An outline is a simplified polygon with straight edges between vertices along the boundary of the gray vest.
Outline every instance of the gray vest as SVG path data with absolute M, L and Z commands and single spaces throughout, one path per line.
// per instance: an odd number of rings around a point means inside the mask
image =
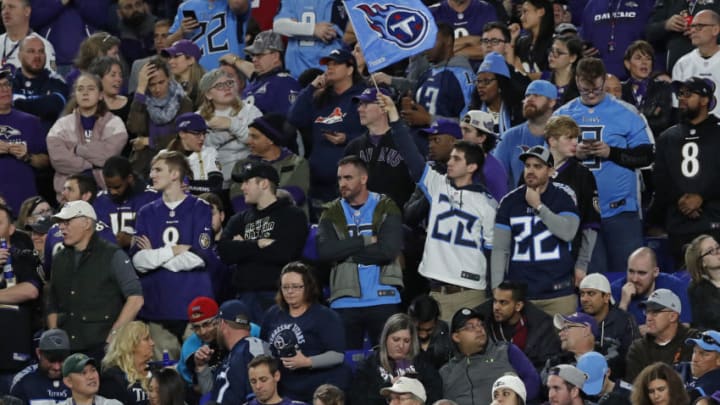
M 500 377 L 509 372 L 515 372 L 508 358 L 508 346 L 506 342 L 493 343 L 489 338 L 485 353 L 480 353 L 469 356 L 456 356 L 440 369 L 440 374 L 443 381 L 444 397 L 452 400 L 462 405 L 490 404 L 492 400 L 491 392 L 493 383 Z

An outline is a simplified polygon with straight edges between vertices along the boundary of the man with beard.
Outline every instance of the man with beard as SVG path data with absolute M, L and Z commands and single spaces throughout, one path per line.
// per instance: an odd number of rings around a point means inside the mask
M 566 314 L 574 311 L 577 304 L 577 298 L 574 292 L 574 263 L 569 242 L 574 238 L 579 226 L 579 219 L 574 192 L 566 185 L 549 181 L 554 168 L 554 159 L 550 152 L 542 146 L 534 146 L 518 157 L 525 163 L 524 177 L 525 185 L 517 188 L 504 197 L 500 204 L 496 218 L 492 257 L 492 267 L 494 271 L 506 272 L 506 279 L 524 282 L 528 285 L 527 298 L 547 313 L 553 315 L 557 313 Z
M 637 170 L 651 164 L 654 156 L 653 138 L 645 120 L 635 108 L 606 94 L 604 88 L 607 73 L 603 63 L 599 58 L 590 57 L 581 59 L 577 66 L 575 79 L 580 96 L 556 110 L 555 115 L 568 115 L 578 123 L 582 139 L 577 145 L 576 155 L 592 172 L 597 182 L 601 225 L 588 271 L 604 273 L 624 268 L 627 259 L 631 252 L 641 246 L 643 242 Z
M 686 26 L 685 37 L 689 37 L 694 49 L 680 57 L 672 70 L 672 79 L 680 81 L 684 81 L 693 77 L 700 77 L 708 79 L 717 84 L 720 79 L 720 46 L 717 41 L 720 34 L 720 16 L 717 11 L 717 6 L 713 6 L 714 10 L 708 9 L 700 11 L 691 19 L 691 23 Z M 707 109 L 712 114 L 720 117 L 720 110 L 716 105 Z M 714 88 L 713 95 L 717 98 L 720 94 L 720 90 Z
M 493 298 L 474 309 L 484 316 L 486 333 L 493 342 L 510 342 L 519 347 L 533 364 L 537 370 L 541 370 L 545 363 L 546 359 L 558 354 L 561 350 L 559 337 L 554 328 L 552 317 L 541 310 L 526 299 L 527 286 L 523 283 L 506 280 L 493 290 Z
M 29 404 L 58 402 L 70 397 L 70 390 L 62 380 L 62 363 L 70 353 L 69 337 L 65 331 L 60 329 L 51 329 L 46 331 L 40 336 L 39 345 L 35 350 L 38 359 L 38 363 L 30 366 L 19 372 L 14 378 L 10 394 Z
M 35 115 L 43 121 L 46 131 L 52 126 L 64 108 L 68 95 L 68 88 L 62 77 L 46 68 L 46 52 L 43 40 L 35 33 L 21 40 L 18 51 L 21 65 L 21 69 L 17 70 L 13 78 L 13 103 L 15 108 L 21 111 Z
M 120 156 L 115 156 L 108 159 L 103 168 L 103 175 L 106 186 L 106 190 L 100 192 L 92 205 L 100 221 L 109 226 L 112 234 L 109 240 L 127 251 L 130 247 L 135 229 L 135 217 L 140 208 L 146 204 L 158 198 L 159 194 L 154 190 L 150 188 L 138 177 L 132 171 L 132 166 L 127 158 Z M 106 236 L 109 232 L 104 232 L 101 236 Z
M 402 226 L 399 208 L 388 196 L 368 191 L 368 170 L 365 162 L 358 157 L 351 155 L 339 160 L 337 167 L 337 181 L 341 196 L 329 204 L 320 219 L 317 237 L 318 256 L 321 261 L 333 262 L 330 279 L 330 306 L 339 313 L 346 330 L 346 350 L 355 350 L 363 348 L 363 336 L 367 333 L 373 346 L 377 344 L 384 324 L 391 315 L 398 312 L 401 299 L 399 289 L 403 287 L 402 270 L 398 257 L 402 246 Z
M 270 355 L 269 345 L 261 340 L 250 336 L 250 327 L 249 312 L 243 303 L 237 300 L 229 300 L 222 304 L 218 311 L 217 330 L 217 339 L 219 346 L 229 352 L 217 367 L 208 367 L 206 364 L 195 368 L 203 393 L 212 391 L 211 400 L 219 405 L 238 404 L 245 403 L 252 391 L 248 375 L 248 365 L 253 358 L 259 355 Z
M 663 132 L 658 141 L 654 168 L 656 190 L 654 203 L 648 219 L 653 223 L 667 230 L 672 252 L 677 259 L 682 257 L 682 247 L 700 234 L 709 234 L 716 238 L 720 237 L 720 230 L 717 225 L 720 221 L 720 195 L 715 195 L 720 186 L 720 178 L 716 175 L 720 169 L 720 138 L 720 120 L 711 113 L 717 103 L 715 95 L 716 85 L 711 80 L 698 77 L 693 77 L 684 81 L 674 81 L 673 86 L 678 98 L 682 121 Z
M 556 103 L 557 95 L 557 89 L 554 84 L 544 80 L 535 80 L 527 87 L 523 104 L 523 115 L 527 121 L 506 131 L 493 154 L 503 165 L 508 174 L 511 191 L 518 185 L 523 174 L 524 166 L 519 158 L 520 154 L 535 146 L 544 145 L 545 126 L 551 116 Z
M 219 308 L 216 301 L 208 297 L 201 296 L 194 299 L 187 308 L 190 327 L 193 332 L 183 343 L 177 369 L 180 374 L 188 384 L 197 384 L 196 368 L 200 368 L 217 366 L 226 353 L 219 347 L 217 339 L 218 313 Z M 199 387 L 195 390 L 199 392 Z
M 30 18 L 32 10 L 30 0 L 4 0 L 2 3 L 2 20 L 6 33 L 0 35 L 0 55 L 2 55 L 2 60 L 0 66 L 11 65 L 17 68 L 21 67 L 18 50 L 21 40 L 25 38 L 33 32 L 30 26 Z M 40 37 L 45 45 L 46 57 L 46 62 L 45 67 L 51 70 L 55 70 L 55 52 L 51 43 L 44 38 Z
M 117 14 L 120 21 L 118 25 L 119 37 L 121 41 L 120 46 L 120 52 L 127 63 L 131 64 L 136 60 L 152 55 L 155 51 L 153 38 L 155 17 L 151 14 L 147 12 L 148 8 L 145 0 L 118 0 L 117 9 Z

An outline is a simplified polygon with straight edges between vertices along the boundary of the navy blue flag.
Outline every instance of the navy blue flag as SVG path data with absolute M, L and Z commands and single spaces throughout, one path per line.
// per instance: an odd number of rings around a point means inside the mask
M 351 20 L 368 68 L 368 72 L 374 72 L 403 59 L 417 54 L 434 46 L 437 33 L 437 27 L 432 15 L 421 0 L 378 0 L 374 1 L 360 0 L 345 0 L 346 9 Z

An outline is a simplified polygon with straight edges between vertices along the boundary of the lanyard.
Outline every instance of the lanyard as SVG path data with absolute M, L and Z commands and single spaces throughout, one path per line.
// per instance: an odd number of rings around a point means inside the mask
M 617 0 L 617 4 L 614 11 L 612 11 L 612 0 L 608 0 L 608 10 L 610 14 L 610 35 L 608 43 L 608 52 L 614 52 L 616 44 L 615 41 L 616 14 L 621 6 L 623 0 Z
M 2 62 L 2 66 L 4 66 L 9 58 L 16 52 L 21 42 L 24 38 L 17 41 L 10 51 L 8 53 L 8 46 L 7 42 L 9 35 L 10 34 L 6 34 L 6 37 L 4 38 Z M 32 30 L 30 30 L 26 36 L 29 36 L 32 32 Z

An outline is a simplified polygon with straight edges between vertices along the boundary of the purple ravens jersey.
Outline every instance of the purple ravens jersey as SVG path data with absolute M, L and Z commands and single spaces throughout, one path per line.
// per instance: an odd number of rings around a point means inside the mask
M 0 184 L 0 192 L 16 215 L 23 201 L 28 198 L 37 195 L 34 170 L 30 165 L 10 154 L 1 154 L 0 159 L 0 172 L 6 174 Z M 7 143 L 25 143 L 29 154 L 48 154 L 45 140 L 45 132 L 42 127 L 41 122 L 37 117 L 17 110 L 13 110 L 8 114 L 0 114 L 0 141 Z
M 496 8 L 490 4 L 482 0 L 471 0 L 469 6 L 463 12 L 459 13 L 451 8 L 447 1 L 443 1 L 430 7 L 432 13 L 436 22 L 444 22 L 449 24 L 453 27 L 455 39 L 466 36 L 482 36 L 484 25 L 489 22 L 498 21 Z
M 278 113 L 286 115 L 290 106 L 297 96 L 301 88 L 297 81 L 287 72 L 277 70 L 254 78 L 243 91 L 243 99 L 247 102 L 254 105 L 263 113 Z
M 124 201 L 119 203 L 114 201 L 106 190 L 99 192 L 97 197 L 93 204 L 98 220 L 107 225 L 112 236 L 110 242 L 117 243 L 116 238 L 118 232 L 123 231 L 131 235 L 135 233 L 135 220 L 137 212 L 146 204 L 160 197 L 161 194 L 149 187 L 138 193 L 134 193 Z
M 160 197 L 141 208 L 137 214 L 135 224 L 137 236 L 146 236 L 150 241 L 153 249 L 179 245 L 191 245 L 190 251 L 203 259 L 212 252 L 211 208 L 208 203 L 193 196 L 187 196 L 175 209 L 170 209 Z M 187 320 L 187 306 L 197 296 L 214 296 L 210 279 L 204 265 L 194 269 L 174 272 L 162 267 L 140 275 L 145 301 L 139 316 L 144 319 L 153 320 Z M 131 250 L 133 255 L 137 254 L 139 248 L 135 244 Z

